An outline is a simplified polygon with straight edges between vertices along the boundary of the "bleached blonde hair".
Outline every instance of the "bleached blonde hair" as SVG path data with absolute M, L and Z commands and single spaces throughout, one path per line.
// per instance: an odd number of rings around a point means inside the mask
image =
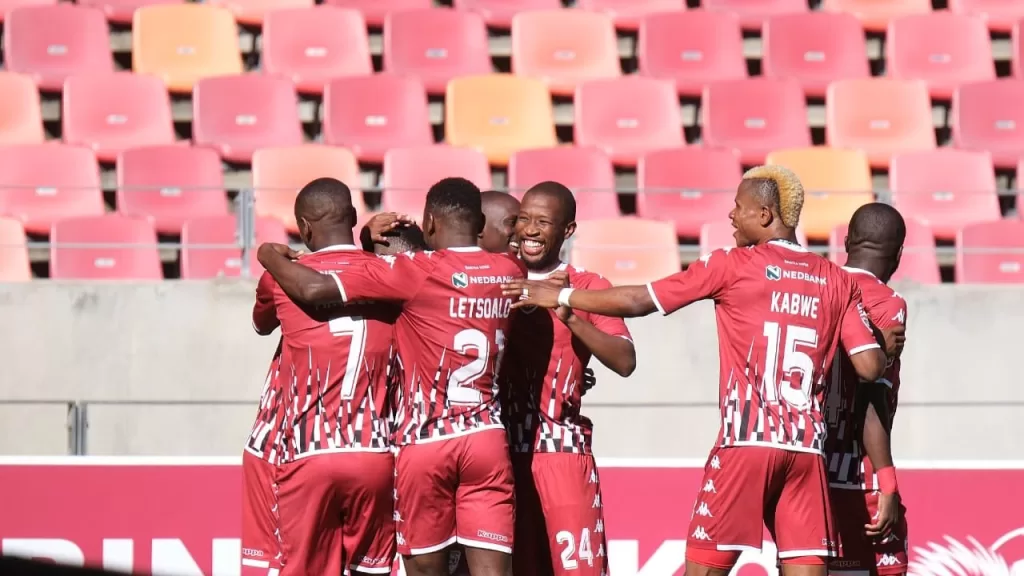
M 790 169 L 777 165 L 765 165 L 752 168 L 743 175 L 742 180 L 763 180 L 771 182 L 777 192 L 780 215 L 785 226 L 792 229 L 797 228 L 804 202 L 804 189 L 798 177 Z

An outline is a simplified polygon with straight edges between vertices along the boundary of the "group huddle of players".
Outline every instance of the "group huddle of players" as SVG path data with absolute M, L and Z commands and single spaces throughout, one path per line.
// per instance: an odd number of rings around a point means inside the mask
M 766 525 L 776 543 L 783 575 L 901 574 L 906 572 L 906 532 L 889 443 L 906 315 L 905 301 L 885 285 L 899 264 L 906 227 L 898 212 L 885 204 L 866 204 L 851 219 L 845 269 L 809 252 L 794 241 L 805 192 L 794 175 L 782 167 L 758 167 L 743 175 L 731 214 L 737 248 L 713 251 L 681 272 L 646 285 L 614 287 L 602 277 L 560 261 L 563 243 L 575 232 L 576 199 L 564 185 L 545 181 L 528 190 L 520 203 L 509 194 L 482 191 L 462 178 L 447 178 L 430 187 L 419 227 L 404 215 L 380 214 L 356 235 L 350 189 L 333 178 L 316 179 L 299 191 L 294 208 L 299 233 L 310 254 L 267 243 L 257 253 L 265 271 L 258 284 L 252 322 L 260 335 L 282 332 L 243 457 L 242 575 L 390 574 L 398 553 L 409 576 L 446 576 L 467 571 L 474 576 L 608 575 L 608 564 L 599 475 L 591 449 L 592 424 L 580 411 L 582 394 L 593 382 L 587 367 L 592 356 L 619 375 L 629 376 L 636 367 L 635 349 L 623 318 L 673 312 L 700 299 L 715 301 L 719 333 L 721 433 L 709 457 L 688 529 L 686 575 L 728 575 L 743 550 L 760 550 Z

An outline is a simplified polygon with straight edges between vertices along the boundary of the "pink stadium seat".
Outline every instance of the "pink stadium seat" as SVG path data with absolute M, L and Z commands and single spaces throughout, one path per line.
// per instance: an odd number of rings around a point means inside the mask
M 315 0 L 207 0 L 210 4 L 221 6 L 230 10 L 239 24 L 250 26 L 262 26 L 265 21 L 265 16 L 271 12 L 282 10 L 307 9 L 315 6 Z
M 560 0 L 454 0 L 454 8 L 474 12 L 483 17 L 488 26 L 507 29 L 511 27 L 512 18 L 520 12 L 558 9 L 562 7 Z
M 577 231 L 572 239 L 570 260 L 574 265 L 601 274 L 613 284 L 642 284 L 679 272 L 680 268 L 679 248 L 671 223 L 627 217 L 608 220 L 583 221 L 578 223 Z
M 1012 66 L 1013 76 L 1019 79 L 1024 79 L 1024 37 L 1021 36 L 1024 32 L 1024 18 L 1016 22 L 1013 28 L 1012 35 Z
M 161 280 L 163 276 L 155 230 L 148 220 L 140 218 L 130 218 L 115 213 L 95 216 L 63 219 L 54 223 L 51 233 L 50 279 L 101 280 Z
M 463 177 L 473 182 L 482 189 L 491 189 L 491 177 L 489 164 L 486 155 L 474 149 L 443 146 L 428 146 L 415 148 L 398 148 L 389 150 L 384 157 L 382 180 L 382 211 L 391 211 L 408 214 L 419 220 L 422 214 L 426 193 L 433 184 L 446 177 Z
M 55 221 L 65 218 L 103 214 L 104 208 L 99 169 L 94 153 L 87 148 L 54 144 L 41 144 L 0 148 L 0 214 L 21 219 L 27 232 L 35 234 L 47 234 Z
M 651 152 L 642 157 L 637 168 L 637 214 L 644 218 L 674 221 L 676 233 L 679 237 L 698 238 L 702 226 L 707 222 L 726 218 L 734 205 L 734 195 L 737 184 L 743 173 L 738 154 L 734 150 L 688 147 Z
M 512 23 L 512 73 L 539 79 L 547 83 L 553 94 L 570 96 L 580 83 L 590 80 L 616 77 L 621 74 L 616 33 L 611 17 L 605 14 L 573 10 L 559 10 L 523 12 L 516 15 Z
M 762 34 L 763 47 L 762 70 L 764 75 L 770 78 L 791 79 L 800 83 L 808 97 L 824 97 L 828 84 L 835 80 L 850 78 L 865 78 L 870 76 L 864 32 L 860 22 L 851 15 L 815 11 L 773 16 L 766 21 Z
M 383 66 L 384 72 L 417 77 L 422 81 L 428 92 L 435 94 L 443 94 L 450 80 L 460 76 L 488 74 L 492 71 L 488 45 L 488 35 L 486 25 L 482 17 L 472 12 L 444 9 L 391 12 L 385 20 Z
M 1008 32 L 1012 30 L 1017 22 L 1024 17 L 1024 4 L 1015 0 L 948 0 L 949 9 L 954 13 L 977 16 L 985 20 L 989 29 L 999 32 Z
M 361 162 L 382 163 L 386 151 L 391 148 L 428 146 L 434 142 L 429 116 L 427 95 L 422 84 L 413 78 L 379 74 L 377 75 L 336 79 L 328 84 L 324 94 L 323 140 L 326 144 L 349 147 Z
M 27 243 L 26 235 L 22 224 L 19 220 L 10 218 L 0 218 L 0 283 L 25 282 L 31 280 L 31 272 L 26 243 Z
M 884 32 L 892 19 L 905 15 L 927 13 L 932 11 L 932 5 L 931 0 L 823 0 L 820 9 L 824 11 L 844 13 L 851 13 L 859 19 L 867 31 L 874 32 Z
M 180 267 L 182 279 L 208 279 L 218 277 L 237 277 L 241 275 L 242 263 L 241 245 L 236 217 L 232 215 L 190 219 L 184 223 L 181 240 L 182 244 Z M 250 277 L 258 278 L 263 270 L 256 257 L 256 248 L 263 242 L 288 244 L 288 235 L 281 220 L 273 218 L 257 218 L 255 224 L 255 233 L 250 253 L 249 272 Z
M 569 146 L 562 146 L 553 148 L 522 150 L 511 155 L 508 166 L 508 188 L 513 195 L 521 199 L 524 192 L 532 186 L 544 181 L 557 181 L 572 189 L 577 201 L 576 220 L 612 218 L 620 216 L 618 198 L 615 188 L 615 175 L 611 161 L 604 152 L 596 148 L 580 148 Z
M 968 150 L 986 150 L 991 152 L 995 166 L 999 168 L 1011 168 L 1016 166 L 1019 158 L 1024 156 L 1024 108 L 1020 104 L 1024 99 L 1024 80 L 1002 79 L 993 81 L 963 85 L 954 94 L 950 121 L 954 146 Z
M 661 14 L 686 10 L 686 0 L 578 0 L 575 7 L 587 10 L 604 12 L 612 17 L 617 28 L 623 29 L 634 30 L 640 26 L 642 20 L 652 14 Z
M 805 147 L 811 145 L 811 136 L 807 124 L 807 114 L 804 96 L 800 85 L 796 81 L 761 78 L 717 82 L 706 86 L 702 99 L 703 128 L 702 135 L 704 144 L 709 147 L 725 147 L 738 149 L 743 164 L 761 164 L 768 152 L 776 149 Z
M 6 72 L 0 72 L 0 145 L 36 144 L 44 142 L 44 136 L 40 95 L 34 82 L 29 76 Z
M 292 80 L 300 92 L 320 94 L 329 80 L 339 77 L 368 75 L 374 73 L 365 22 L 360 12 L 328 6 L 315 7 L 277 10 L 268 13 L 264 19 L 262 41 L 262 69 L 265 74 L 286 76 Z
M 754 30 L 760 29 L 766 19 L 775 15 L 807 12 L 808 6 L 806 0 L 704 0 L 703 5 L 705 9 L 713 11 L 724 11 L 737 13 L 741 19 L 743 29 Z
M 29 6 L 51 6 L 57 4 L 57 0 L 0 0 L 0 23 L 2 23 L 8 14 L 13 10 L 20 7 Z
M 108 21 L 120 24 L 131 24 L 134 12 L 138 8 L 144 6 L 163 4 L 181 4 L 186 0 L 78 0 L 76 4 L 90 7 L 97 8 L 103 11 Z
M 169 97 L 163 82 L 154 76 L 119 73 L 110 75 L 78 75 L 69 77 L 65 83 L 62 104 L 63 138 L 66 143 L 87 146 L 95 151 L 101 162 L 113 162 L 122 150 L 133 147 L 169 144 L 176 142 Z
M 223 175 L 219 155 L 211 148 L 180 146 L 152 146 L 125 150 L 118 156 L 116 165 L 117 183 L 116 199 L 118 212 L 126 216 L 150 218 L 158 233 L 176 235 L 181 233 L 183 223 L 190 218 L 216 217 L 228 214 L 228 203 L 224 189 Z
M 203 78 L 197 82 L 193 95 L 193 139 L 196 145 L 207 145 L 216 148 L 224 159 L 231 162 L 249 162 L 255 149 L 263 147 L 297 145 L 304 141 L 298 110 L 298 98 L 293 84 L 287 78 L 250 74 L 246 75 Z
M 957 234 L 955 275 L 957 283 L 1010 284 L 1024 283 L 1024 222 L 1017 220 L 1001 220 L 995 222 L 979 223 L 966 226 Z
M 950 99 L 955 88 L 963 83 L 992 80 L 996 77 L 995 67 L 991 54 L 991 44 L 988 31 L 983 21 L 976 17 L 952 14 L 944 11 L 925 14 L 905 16 L 891 20 L 888 28 L 886 46 L 887 73 L 890 78 L 927 81 L 932 98 Z
M 938 238 L 952 240 L 961 227 L 968 224 L 998 220 L 1001 216 L 998 198 L 996 179 L 990 155 L 986 152 L 974 152 L 945 148 L 935 150 L 901 153 L 893 156 L 889 172 L 892 203 L 902 214 L 912 215 L 931 227 Z
M 930 227 L 911 217 L 905 218 L 907 232 L 900 264 L 892 279 L 893 282 L 909 281 L 924 284 L 941 284 L 941 277 L 937 257 L 934 236 Z M 842 224 L 834 229 L 829 238 L 829 257 L 835 263 L 845 265 L 847 258 L 844 242 L 848 232 L 848 224 Z
M 9 13 L 4 24 L 4 63 L 7 70 L 31 75 L 42 90 L 60 91 L 64 81 L 70 74 L 109 73 L 115 69 L 109 42 L 107 23 L 104 13 L 98 9 L 63 3 L 52 6 L 30 6 L 18 8 Z
M 716 220 L 705 223 L 701 228 L 699 239 L 700 252 L 702 256 L 718 249 L 725 248 L 736 247 L 736 243 L 734 235 L 736 231 L 727 215 Z M 805 247 L 808 243 L 807 238 L 802 229 L 798 227 L 796 231 L 797 242 Z
M 384 23 L 388 13 L 395 11 L 425 9 L 430 8 L 433 4 L 432 0 L 326 0 L 325 4 L 346 8 L 356 9 L 362 12 L 368 25 L 379 29 Z
M 579 147 L 593 146 L 603 149 L 617 165 L 634 166 L 641 155 L 649 151 L 684 146 L 682 120 L 675 86 L 672 81 L 632 76 L 616 79 L 594 80 L 581 84 L 577 89 L 575 97 L 575 142 Z
M 641 22 L 638 35 L 637 52 L 640 75 L 674 80 L 680 93 L 691 96 L 699 96 L 705 84 L 716 81 L 737 79 L 747 77 L 747 68 L 743 48 L 743 38 L 738 18 L 731 12 L 691 11 L 653 14 L 644 18 Z

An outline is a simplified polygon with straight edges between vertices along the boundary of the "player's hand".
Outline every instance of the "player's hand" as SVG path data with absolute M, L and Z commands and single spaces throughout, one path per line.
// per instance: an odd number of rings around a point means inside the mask
M 899 325 L 882 331 L 884 338 L 886 355 L 890 358 L 896 358 L 902 353 L 905 343 L 905 326 Z
M 371 239 L 374 243 L 387 245 L 387 241 L 385 234 L 400 227 L 410 225 L 415 223 L 414 219 L 407 215 L 391 212 L 376 214 L 365 226 L 369 231 Z
M 510 283 L 502 285 L 503 295 L 517 299 L 513 304 L 512 308 L 521 308 L 527 306 L 535 306 L 543 308 L 554 309 L 559 308 L 558 297 L 561 287 L 555 285 L 548 280 L 539 281 L 521 280 L 516 280 Z
M 592 368 L 586 368 L 584 372 L 582 390 L 582 395 L 584 395 L 591 389 L 596 385 L 596 376 Z
M 871 524 L 865 525 L 866 533 L 868 537 L 878 540 L 883 540 L 891 535 L 892 530 L 896 527 L 899 521 L 902 506 L 900 495 L 897 493 L 890 494 L 880 493 L 878 499 L 877 513 Z
M 257 253 L 257 257 L 260 262 L 264 264 L 268 257 L 272 258 L 275 256 L 282 256 L 291 260 L 295 260 L 305 253 L 302 251 L 294 251 L 289 245 L 274 243 L 262 243 L 258 249 Z
M 563 271 L 555 271 L 546 280 L 554 286 L 558 287 L 560 289 L 569 287 L 568 274 Z M 572 314 L 572 309 L 565 306 L 558 306 L 555 310 L 555 314 L 562 323 L 567 323 Z

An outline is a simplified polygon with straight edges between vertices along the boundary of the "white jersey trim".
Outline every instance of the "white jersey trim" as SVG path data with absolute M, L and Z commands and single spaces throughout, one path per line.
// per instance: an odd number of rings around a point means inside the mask
M 456 537 L 456 541 L 464 546 L 501 552 L 508 554 L 512 554 L 512 548 L 507 546 L 465 538 L 460 537 Z
M 331 272 L 327 274 L 333 278 L 337 286 L 341 300 L 344 304 L 348 302 L 348 298 L 342 282 L 339 277 L 335 272 Z
M 876 381 L 876 383 L 885 385 L 886 386 L 890 389 L 894 388 L 893 382 L 886 378 L 880 378 L 880 379 Z
M 554 269 L 548 272 L 538 272 L 528 271 L 528 280 L 541 280 L 549 278 L 554 273 L 566 270 L 568 266 L 568 264 L 564 262 L 560 262 L 558 266 Z
M 348 453 L 377 453 L 381 454 L 390 453 L 390 447 L 378 448 L 374 448 L 355 446 L 356 447 L 333 448 L 319 449 L 307 451 L 297 454 L 288 460 L 295 461 L 312 456 Z
M 263 560 L 257 560 L 246 558 L 241 559 L 241 565 L 257 568 L 269 568 L 270 566 L 269 561 Z
M 653 288 L 653 283 L 647 283 L 646 286 L 647 290 L 658 311 L 664 315 L 668 315 L 658 299 Z
M 719 446 L 723 448 L 750 446 L 775 448 L 789 451 L 813 454 L 824 457 L 823 451 L 814 448 L 761 441 L 730 441 L 729 444 Z
M 881 347 L 876 343 L 872 343 L 865 345 L 856 347 L 848 351 L 848 356 L 852 357 L 853 356 L 862 352 L 872 349 L 878 349 Z
M 354 245 L 346 244 L 337 244 L 328 246 L 315 251 L 314 253 L 320 253 L 334 251 L 349 251 L 362 250 Z
M 492 430 L 505 430 L 504 424 L 489 424 L 483 426 L 466 430 L 446 434 L 442 436 L 431 437 L 426 439 L 414 438 L 414 441 L 400 445 L 399 448 L 409 446 L 437 442 L 456 438 L 483 431 Z
M 854 491 L 865 491 L 866 489 L 862 483 L 860 484 L 844 483 L 830 482 L 828 487 L 838 489 Z
M 799 244 L 787 241 L 779 240 L 772 240 L 767 243 L 772 245 L 782 247 L 790 250 L 796 252 L 801 252 L 806 253 L 807 249 Z
M 438 544 L 429 547 L 421 548 L 410 548 L 410 555 L 414 556 L 417 555 L 422 555 L 432 553 L 443 549 L 455 543 L 457 539 L 457 536 L 451 536 L 450 538 Z
M 482 251 L 482 248 L 475 246 L 465 246 L 463 247 L 453 247 L 447 248 L 448 251 L 455 252 L 467 253 L 474 252 L 478 252 Z
M 791 550 L 783 552 L 782 551 L 778 552 L 778 558 L 790 558 L 806 556 L 833 557 L 836 555 L 834 551 L 823 549 L 810 549 L 808 550 Z
M 842 269 L 850 273 L 857 274 L 862 274 L 870 276 L 876 279 L 878 278 L 872 272 L 859 268 L 854 267 L 842 266 Z
M 372 574 L 383 574 L 390 575 L 392 571 L 391 566 L 383 567 L 368 567 L 360 565 L 350 565 L 349 570 L 351 571 Z

